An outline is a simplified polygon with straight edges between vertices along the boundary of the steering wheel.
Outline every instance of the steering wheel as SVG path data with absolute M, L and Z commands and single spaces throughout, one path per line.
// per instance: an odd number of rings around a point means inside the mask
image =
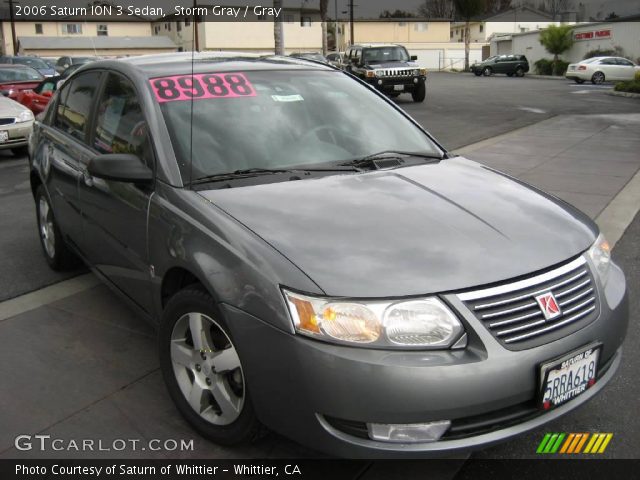
M 340 130 L 334 126 L 330 125 L 321 125 L 311 129 L 299 138 L 298 141 L 300 143 L 306 143 L 314 135 L 317 139 L 327 143 L 331 143 L 338 146 L 338 135 L 342 135 L 341 134 Z M 327 132 L 328 137 L 330 141 L 328 142 L 319 135 L 322 132 Z

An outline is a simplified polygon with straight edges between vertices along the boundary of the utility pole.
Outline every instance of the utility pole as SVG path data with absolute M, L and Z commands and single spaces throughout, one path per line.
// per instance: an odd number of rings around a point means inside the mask
M 15 1 L 15 3 L 19 3 L 18 2 L 14 0 L 8 0 L 9 7 L 10 13 L 10 20 L 12 36 L 12 45 L 13 55 L 15 56 L 17 53 L 17 41 L 15 29 L 15 25 L 14 12 L 13 6 Z
M 351 45 L 355 45 L 354 30 L 354 5 L 353 0 L 349 1 L 350 13 L 350 33 Z
M 194 12 L 197 12 L 197 0 L 193 0 L 194 15 L 193 16 L 193 24 L 194 40 L 194 44 L 192 44 L 192 48 L 194 48 L 196 52 L 199 52 L 200 48 L 199 47 L 199 39 L 198 24 L 200 16 L 196 13 Z

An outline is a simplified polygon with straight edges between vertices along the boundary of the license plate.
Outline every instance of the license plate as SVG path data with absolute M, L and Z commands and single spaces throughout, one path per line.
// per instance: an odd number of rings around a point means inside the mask
M 397 91 L 404 91 L 404 85 L 394 85 L 394 90 Z
M 541 400 L 540 407 L 545 410 L 549 410 L 565 403 L 583 393 L 595 383 L 597 376 L 597 368 L 601 344 L 594 344 L 541 365 Z
M 0 142 L 4 142 L 8 141 L 9 137 L 9 135 L 8 131 L 0 131 Z

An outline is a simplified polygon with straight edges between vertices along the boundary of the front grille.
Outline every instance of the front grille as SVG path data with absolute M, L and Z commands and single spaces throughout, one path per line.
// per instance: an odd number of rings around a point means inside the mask
M 575 260 L 551 271 L 522 280 L 507 283 L 486 289 L 458 294 L 458 297 L 503 346 L 511 350 L 520 350 L 537 346 L 550 342 L 574 332 L 592 322 L 598 316 L 599 308 L 595 282 L 585 259 L 581 256 Z M 562 313 L 547 320 L 535 297 L 549 292 L 553 293 Z
M 379 77 L 412 77 L 414 74 L 414 69 L 407 69 L 391 68 L 389 69 L 380 69 L 376 70 L 376 75 Z
M 6 125 L 15 123 L 15 117 L 7 117 L 3 118 L 0 118 L 0 125 Z

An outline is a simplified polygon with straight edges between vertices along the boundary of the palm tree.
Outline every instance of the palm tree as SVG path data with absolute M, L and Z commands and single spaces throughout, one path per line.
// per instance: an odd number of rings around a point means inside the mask
M 574 42 L 572 32 L 572 27 L 568 25 L 551 25 L 541 31 L 539 40 L 548 52 L 554 55 L 553 64 L 553 75 L 557 75 L 558 58 L 560 54 L 571 48 Z
M 320 14 L 321 18 L 322 38 L 322 53 L 325 57 L 328 53 L 327 27 L 327 21 L 328 4 L 329 0 L 320 0 Z
M 284 42 L 284 34 L 283 23 L 282 18 L 274 20 L 274 31 L 275 53 L 277 55 L 285 55 Z M 273 0 L 273 5 L 274 9 L 281 9 L 276 11 L 281 11 L 282 5 L 282 0 Z
M 454 0 L 454 4 L 456 12 L 456 15 L 465 20 L 464 38 L 465 46 L 465 63 L 464 70 L 469 71 L 470 34 L 470 29 L 469 27 L 471 19 L 483 12 L 485 7 L 485 0 Z

